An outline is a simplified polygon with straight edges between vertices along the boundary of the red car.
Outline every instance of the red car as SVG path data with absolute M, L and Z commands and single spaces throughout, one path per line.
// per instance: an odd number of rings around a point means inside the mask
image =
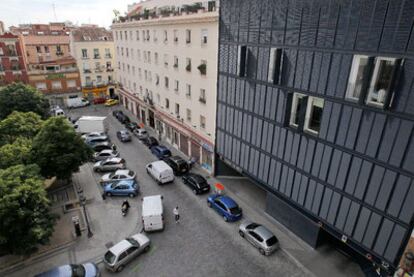
M 101 104 L 105 103 L 106 99 L 107 98 L 96 98 L 93 100 L 93 104 Z

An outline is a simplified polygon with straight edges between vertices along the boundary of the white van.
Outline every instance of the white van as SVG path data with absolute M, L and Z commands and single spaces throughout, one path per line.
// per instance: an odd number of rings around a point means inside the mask
M 150 231 L 163 230 L 164 228 L 163 206 L 162 201 L 163 197 L 160 195 L 155 195 L 153 196 L 148 196 L 143 198 L 142 211 L 142 219 L 144 231 Z
M 163 161 L 156 161 L 151 163 L 146 166 L 147 173 L 151 176 L 156 180 L 158 184 L 164 184 L 175 181 L 174 180 L 174 174 L 172 169 L 168 164 Z
M 66 100 L 66 104 L 68 108 L 73 108 L 82 107 L 86 106 L 90 104 L 88 100 L 78 97 L 74 98 L 69 98 Z

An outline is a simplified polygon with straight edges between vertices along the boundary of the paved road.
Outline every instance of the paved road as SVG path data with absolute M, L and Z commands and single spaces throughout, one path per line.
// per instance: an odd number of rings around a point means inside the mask
M 123 272 L 114 274 L 104 270 L 101 262 L 99 266 L 102 270 L 102 276 L 257 276 L 309 276 L 281 251 L 269 257 L 264 257 L 244 239 L 240 238 L 237 232 L 239 223 L 225 223 L 222 218 L 207 206 L 206 201 L 207 195 L 197 196 L 177 178 L 173 184 L 159 186 L 146 174 L 145 165 L 150 162 L 156 160 L 147 148 L 135 138 L 129 143 L 120 143 L 115 136 L 115 131 L 121 129 L 122 125 L 110 115 L 108 118 L 110 139 L 117 145 L 122 157 L 127 161 L 128 168 L 137 172 L 137 179 L 141 188 L 141 196 L 130 201 L 132 208 L 126 217 L 122 218 L 120 212 L 121 198 L 108 198 L 104 201 L 100 197 L 101 189 L 97 181 L 101 175 L 90 171 L 91 165 L 84 166 L 75 179 L 87 186 L 94 195 L 95 201 L 88 205 L 88 209 L 92 222 L 92 229 L 95 234 L 92 239 L 82 238 L 73 247 L 54 254 L 14 273 L 9 276 L 30 276 L 46 269 L 60 264 L 100 260 L 105 251 L 105 244 L 109 242 L 116 242 L 127 235 L 138 232 L 141 228 L 140 217 L 142 196 L 160 194 L 164 195 L 164 203 L 166 222 L 166 229 L 162 232 L 148 234 L 152 243 L 152 249 L 147 253 L 142 255 L 128 265 Z M 81 113 L 89 115 L 93 113 L 107 113 L 111 110 L 100 107 L 96 112 L 92 106 L 88 108 L 71 111 L 71 116 Z M 174 224 L 172 210 L 177 204 L 180 208 L 181 220 L 180 224 Z M 244 203 L 239 203 L 242 208 Z

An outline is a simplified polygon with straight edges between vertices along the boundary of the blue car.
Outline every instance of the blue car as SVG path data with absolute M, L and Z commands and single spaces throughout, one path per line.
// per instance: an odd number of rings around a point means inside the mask
M 74 264 L 59 266 L 42 273 L 35 275 L 35 277 L 66 277 L 79 276 L 92 277 L 96 277 L 100 275 L 98 267 L 93 263 L 87 263 L 85 264 Z
M 119 196 L 128 196 L 132 198 L 133 197 L 137 196 L 139 192 L 139 187 L 136 181 L 134 180 L 123 180 L 125 181 L 121 181 L 112 183 L 105 185 L 104 190 L 105 195 L 110 196 L 114 195 Z
M 160 145 L 156 146 L 151 147 L 151 151 L 157 158 L 161 160 L 166 158 L 171 157 L 171 153 L 169 149 L 167 147 Z
M 219 194 L 213 194 L 208 197 L 207 202 L 208 206 L 214 209 L 219 214 L 223 217 L 224 221 L 228 222 L 229 221 L 236 221 L 242 218 L 242 210 L 235 201 L 231 198 L 227 196 L 217 195 Z

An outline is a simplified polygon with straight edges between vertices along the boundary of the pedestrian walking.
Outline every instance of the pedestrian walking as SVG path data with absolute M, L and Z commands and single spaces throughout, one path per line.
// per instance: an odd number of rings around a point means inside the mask
M 180 217 L 178 209 L 178 206 L 176 206 L 173 210 L 173 212 L 175 219 L 176 224 L 180 223 L 179 222 Z

